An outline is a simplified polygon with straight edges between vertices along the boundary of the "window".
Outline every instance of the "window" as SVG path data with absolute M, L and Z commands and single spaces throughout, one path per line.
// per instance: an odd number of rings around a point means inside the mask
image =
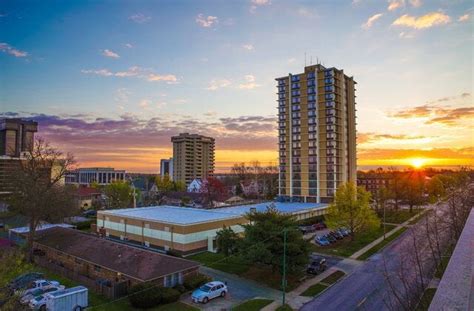
M 300 90 L 292 90 L 292 96 L 300 96 Z
M 317 122 L 316 118 L 312 117 L 314 118 L 309 118 L 308 120 L 308 124 L 316 124 Z
M 292 136 L 292 137 L 294 141 L 298 141 L 301 140 L 301 135 L 297 134 L 295 135 Z
M 301 113 L 299 112 L 293 112 L 292 114 L 292 118 L 300 118 L 301 117 Z
M 307 86 L 310 87 L 311 86 L 315 86 L 316 85 L 315 80 L 308 80 L 307 82 Z
M 316 103 L 314 102 L 310 102 L 308 105 L 308 109 L 316 109 Z
M 308 95 L 308 101 L 315 101 L 316 99 L 316 95 Z
M 325 71 L 325 77 L 332 77 L 333 75 L 333 71 L 330 69 L 329 69 Z
M 300 97 L 292 97 L 292 103 L 300 103 Z
M 300 88 L 300 83 L 298 82 L 294 83 L 292 83 L 292 89 L 295 89 Z
M 316 115 L 316 111 L 314 110 L 309 110 L 308 112 L 308 116 L 311 117 L 315 117 Z
M 328 100 L 335 100 L 335 96 L 336 98 L 335 94 L 331 93 L 327 93 L 329 94 L 325 94 L 325 99 Z
M 300 110 L 300 105 L 298 104 L 294 105 L 292 105 L 292 111 L 296 111 Z
M 332 78 L 325 78 L 324 82 L 326 83 L 324 84 L 334 84 L 334 79 Z
M 307 78 L 310 79 L 314 79 L 315 77 L 315 73 L 314 72 L 310 72 L 307 74 Z
M 291 80 L 292 82 L 296 82 L 300 81 L 300 77 L 297 75 L 293 75 L 295 76 L 291 76 Z
M 317 91 L 315 91 L 315 87 L 310 87 L 307 89 L 307 93 L 309 94 L 313 94 Z
M 278 94 L 279 100 L 283 100 L 287 97 L 284 95 L 287 93 L 280 93 Z

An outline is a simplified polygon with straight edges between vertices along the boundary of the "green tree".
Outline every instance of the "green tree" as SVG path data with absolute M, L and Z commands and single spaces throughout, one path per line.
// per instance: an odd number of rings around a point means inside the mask
M 155 180 L 158 190 L 160 193 L 161 194 L 165 194 L 167 193 L 175 190 L 175 184 L 171 179 L 169 175 L 161 176 L 157 175 Z
M 310 250 L 310 245 L 308 241 L 304 240 L 301 231 L 298 231 L 297 222 L 293 216 L 281 213 L 270 205 L 265 212 L 251 212 L 245 216 L 249 220 L 249 224 L 243 225 L 245 232 L 240 248 L 244 258 L 254 263 L 258 263 L 271 266 L 274 271 L 282 268 L 284 245 L 284 231 L 286 231 L 287 238 L 286 249 L 286 256 L 287 270 L 291 272 L 299 272 L 307 263 Z
M 107 196 L 109 201 L 109 208 L 125 208 L 129 207 L 132 201 L 132 196 L 133 192 L 131 187 L 129 183 L 121 180 L 117 180 L 105 186 L 104 192 Z
M 405 186 L 406 184 L 404 198 L 408 202 L 409 206 L 410 213 L 412 213 L 414 206 L 418 206 L 424 203 L 424 197 L 423 197 L 425 185 L 424 179 L 425 175 L 417 171 L 415 171 L 405 176 Z
M 353 182 L 349 182 L 340 185 L 336 192 L 334 202 L 327 208 L 326 222 L 329 227 L 333 228 L 344 227 L 350 229 L 352 240 L 354 240 L 357 233 L 363 230 L 370 230 L 379 226 L 380 225 L 380 221 L 375 212 L 370 207 L 370 193 L 366 191 L 363 187 L 357 187 Z
M 434 203 L 438 201 L 443 197 L 446 195 L 446 190 L 443 183 L 442 179 L 440 175 L 436 175 L 431 178 L 431 179 L 427 184 L 427 190 L 429 197 L 431 203 Z
M 239 240 L 239 236 L 232 230 L 232 228 L 223 226 L 225 227 L 223 229 L 216 232 L 216 237 L 217 249 L 219 253 L 223 253 L 226 256 L 228 256 L 236 251 Z
M 185 191 L 186 191 L 186 186 L 185 182 L 181 181 L 174 181 L 173 184 L 173 190 L 176 191 L 180 192 Z

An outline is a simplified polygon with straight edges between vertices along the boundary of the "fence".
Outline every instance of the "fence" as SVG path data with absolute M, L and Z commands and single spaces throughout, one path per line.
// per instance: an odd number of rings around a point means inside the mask
M 103 295 L 111 299 L 115 299 L 123 296 L 127 294 L 128 288 L 128 282 L 124 281 L 116 283 L 112 282 L 109 286 L 103 282 L 99 282 L 98 280 L 94 280 L 77 272 L 73 271 L 49 261 L 45 258 L 35 256 L 35 263 L 42 267 L 46 268 L 48 270 L 65 277 L 78 282 L 87 287 L 95 292 Z

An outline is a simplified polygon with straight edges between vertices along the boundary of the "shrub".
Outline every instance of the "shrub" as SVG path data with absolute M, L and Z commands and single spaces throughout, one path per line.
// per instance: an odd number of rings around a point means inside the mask
M 160 288 L 153 284 L 149 283 L 143 283 L 132 286 L 129 292 L 129 300 L 132 306 L 136 308 L 141 308 L 145 309 L 147 308 L 151 308 L 160 304 L 162 300 L 162 292 Z
M 167 288 L 165 287 L 160 289 L 161 291 L 161 298 L 162 298 L 161 302 L 164 304 L 170 303 L 178 301 L 181 295 L 181 294 L 177 289 L 171 288 Z
M 77 229 L 78 230 L 90 229 L 90 228 L 93 221 L 92 220 L 88 220 L 88 221 L 79 222 L 73 225 L 75 225 Z
M 183 286 L 185 285 L 179 284 L 175 286 L 174 289 L 178 290 L 181 294 L 186 292 L 188 290 Z
M 176 257 L 182 258 L 182 255 L 179 253 L 173 250 L 169 250 L 167 251 L 167 255 L 168 255 Z
M 187 277 L 184 281 L 184 287 L 189 290 L 192 290 L 206 283 L 211 281 L 211 278 L 205 275 L 201 274 L 198 274 Z

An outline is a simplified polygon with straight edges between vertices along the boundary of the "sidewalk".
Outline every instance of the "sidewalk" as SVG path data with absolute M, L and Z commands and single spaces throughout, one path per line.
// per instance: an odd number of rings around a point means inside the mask
M 373 247 L 380 243 L 384 240 L 383 236 L 375 240 L 356 252 L 352 254 L 349 258 L 354 259 L 356 259 Z M 386 238 L 392 235 L 398 231 L 402 228 L 408 226 L 411 220 L 416 219 L 414 218 L 418 217 L 419 213 L 402 223 L 397 225 L 397 227 L 386 233 L 385 238 Z M 425 213 L 425 211 L 421 211 L 420 213 Z

